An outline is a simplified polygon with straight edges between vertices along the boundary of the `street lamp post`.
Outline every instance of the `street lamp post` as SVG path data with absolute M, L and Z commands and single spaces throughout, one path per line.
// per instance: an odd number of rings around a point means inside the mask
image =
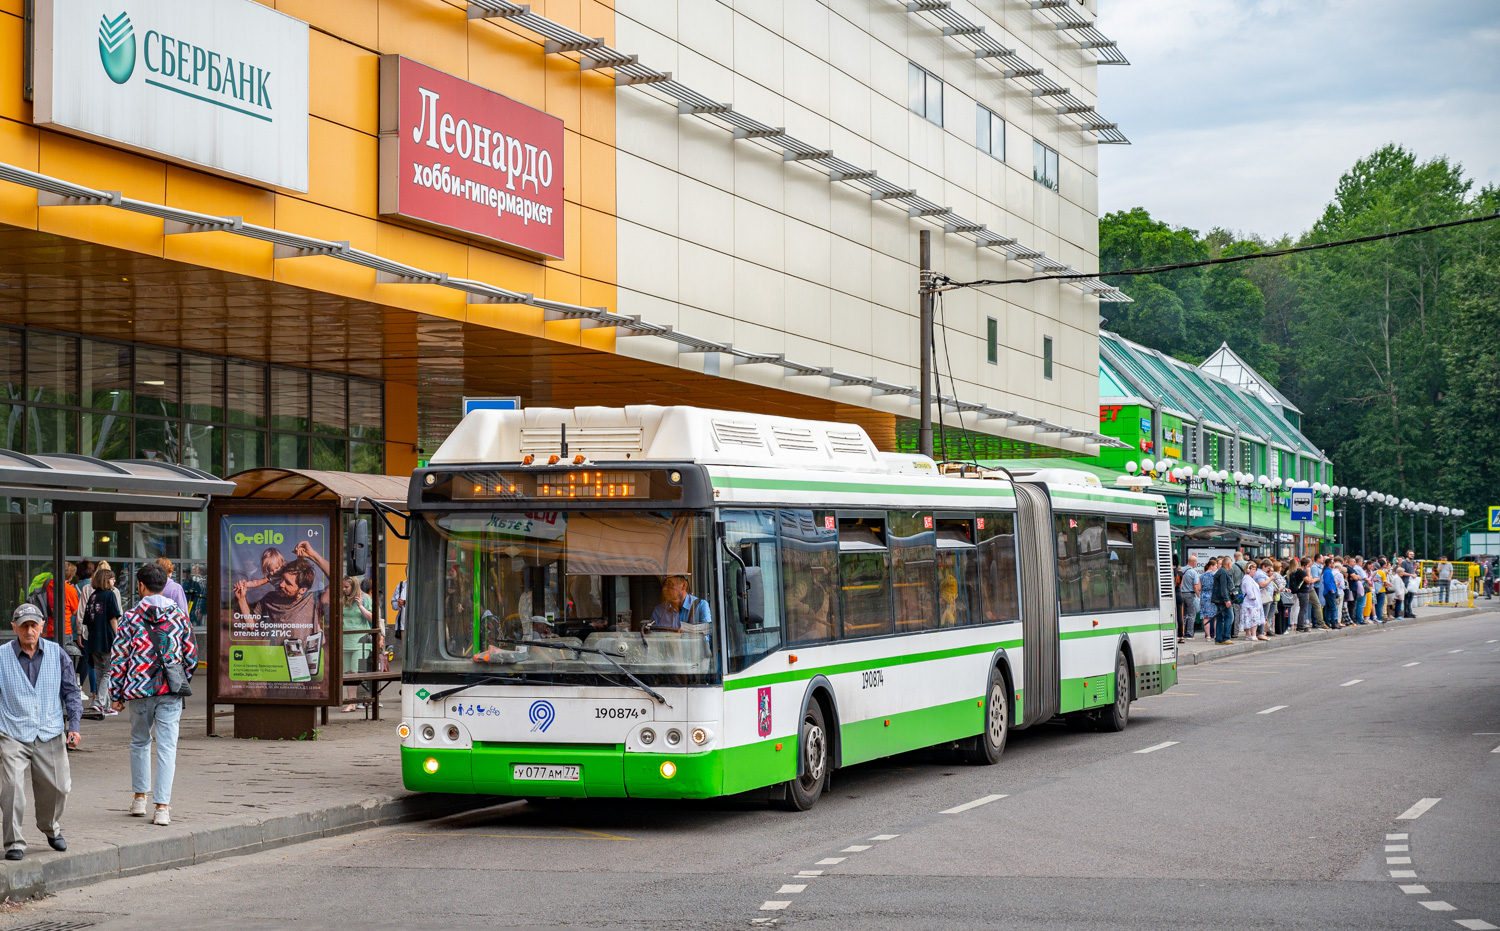
M 1430 555 L 1429 550 L 1430 537 L 1429 536 L 1429 515 L 1433 509 L 1433 505 L 1424 503 L 1420 506 L 1422 510 L 1424 518 L 1424 535 L 1423 558 L 1426 561 Z
M 1368 554 L 1365 553 L 1367 540 L 1366 535 L 1366 506 L 1369 493 L 1367 490 L 1355 489 L 1354 495 L 1360 504 L 1360 544 L 1359 556 L 1364 557 Z
M 1438 506 L 1436 510 L 1439 518 L 1439 549 L 1438 553 L 1439 559 L 1446 558 L 1446 546 L 1444 530 L 1445 519 L 1450 513 L 1450 509 L 1446 506 Z

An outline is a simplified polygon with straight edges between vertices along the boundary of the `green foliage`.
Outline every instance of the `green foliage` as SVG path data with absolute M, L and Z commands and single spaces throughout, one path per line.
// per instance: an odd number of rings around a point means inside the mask
M 1495 497 L 1500 461 L 1500 230 L 1500 221 L 1279 258 L 1145 276 L 1105 277 L 1137 301 L 1107 309 L 1108 329 L 1179 358 L 1198 362 L 1225 341 L 1303 410 L 1303 431 L 1331 456 L 1339 483 L 1466 509 L 1472 519 Z M 1323 214 L 1297 244 L 1328 242 L 1493 213 L 1500 209 L 1500 192 L 1491 186 L 1475 194 L 1461 167 L 1440 156 L 1423 162 L 1402 146 L 1388 145 L 1356 163 L 1340 180 Z M 1168 227 L 1138 208 L 1100 219 L 1101 267 L 1106 270 L 1164 264 L 1285 247 L 1294 242 L 1241 239 L 1219 228 L 1201 236 L 1194 230 Z

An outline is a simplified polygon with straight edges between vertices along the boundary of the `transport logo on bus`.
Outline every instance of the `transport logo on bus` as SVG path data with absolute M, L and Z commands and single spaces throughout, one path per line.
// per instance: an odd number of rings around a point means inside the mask
M 538 700 L 530 706 L 528 714 L 529 719 L 533 725 L 531 729 L 533 732 L 540 731 L 545 733 L 555 719 L 556 714 L 555 709 L 551 702 L 546 700 Z
M 771 687 L 759 687 L 757 694 L 757 701 L 758 733 L 760 737 L 770 736 L 772 725 L 772 710 Z

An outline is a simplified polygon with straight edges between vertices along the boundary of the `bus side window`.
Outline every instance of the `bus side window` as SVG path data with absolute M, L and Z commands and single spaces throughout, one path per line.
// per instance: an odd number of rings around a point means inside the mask
M 1133 522 L 1135 530 L 1132 534 L 1132 541 L 1136 556 L 1135 561 L 1136 597 L 1138 606 L 1154 609 L 1159 602 L 1157 571 L 1157 559 L 1154 522 L 1149 519 Z
M 938 604 L 939 612 L 938 627 L 957 627 L 980 623 L 979 552 L 975 545 L 974 527 L 976 522 L 973 518 L 941 518 L 937 520 Z
M 843 635 L 848 638 L 887 635 L 893 632 L 890 581 L 890 558 L 884 517 L 842 517 L 837 519 L 843 623 Z
M 938 579 L 936 560 L 936 533 L 931 512 L 905 512 L 891 511 L 888 518 L 895 617 L 895 630 L 899 633 L 938 627 L 939 613 L 937 609 Z M 949 619 L 947 626 L 954 626 L 952 597 L 945 602 Z M 949 580 L 956 585 L 957 581 L 949 572 Z
M 1075 514 L 1056 513 L 1054 517 L 1056 537 L 1058 589 L 1061 614 L 1078 614 L 1083 612 L 1082 584 L 1082 567 L 1077 538 L 1080 516 Z
M 1135 575 L 1135 552 L 1131 538 L 1130 524 L 1112 521 L 1107 524 L 1107 541 L 1109 549 L 1109 566 L 1108 570 L 1111 607 L 1115 610 L 1137 609 L 1142 607 L 1137 598 Z
M 1083 516 L 1078 519 L 1077 536 L 1082 574 L 1083 609 L 1088 612 L 1110 611 L 1110 594 L 1108 574 L 1108 549 L 1106 541 L 1106 522 L 1103 517 Z
M 1019 598 L 1014 527 L 1014 514 L 1006 512 L 988 512 L 979 514 L 976 522 L 979 543 L 982 608 L 976 608 L 980 623 L 992 623 L 1019 618 Z
M 778 512 L 781 570 L 784 586 L 785 640 L 790 643 L 827 641 L 838 637 L 838 602 L 837 531 L 825 521 L 832 513 L 807 510 L 783 510 Z
M 782 643 L 780 565 L 777 552 L 776 514 L 775 510 L 725 510 L 719 515 L 725 526 L 725 546 L 729 552 L 723 555 L 728 665 L 729 672 L 738 672 L 779 648 Z

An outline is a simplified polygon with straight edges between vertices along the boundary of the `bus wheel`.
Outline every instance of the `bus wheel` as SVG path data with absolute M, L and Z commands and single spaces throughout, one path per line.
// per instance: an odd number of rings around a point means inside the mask
M 785 783 L 784 797 L 779 800 L 779 807 L 792 811 L 806 811 L 814 805 L 824 790 L 829 774 L 829 743 L 821 706 L 817 700 L 811 700 L 808 705 L 801 730 L 799 745 L 802 774 Z
M 985 730 L 980 734 L 966 740 L 962 745 L 962 753 L 966 762 L 973 765 L 992 765 L 999 762 L 1005 748 L 1009 730 L 1009 710 L 1007 685 L 999 668 L 991 670 L 985 710 Z
M 1123 651 L 1117 653 L 1115 671 L 1115 700 L 1113 704 L 1099 713 L 1099 724 L 1102 730 L 1112 732 L 1123 731 L 1128 723 L 1130 700 L 1130 665 Z

